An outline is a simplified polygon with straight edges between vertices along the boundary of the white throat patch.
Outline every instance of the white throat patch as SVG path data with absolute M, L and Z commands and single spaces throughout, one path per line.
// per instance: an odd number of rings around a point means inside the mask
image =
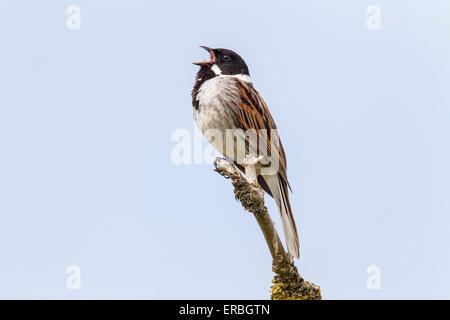
M 221 69 L 215 64 L 214 63 L 211 67 L 211 69 L 216 75 L 220 76 L 222 73 Z
M 222 74 L 222 70 L 215 64 L 214 63 L 211 67 L 211 69 L 215 74 L 216 76 L 225 77 L 233 77 L 237 78 L 243 82 L 252 83 L 250 76 L 242 74 L 230 75 L 224 75 Z
M 231 75 L 229 76 L 234 77 L 244 82 L 248 83 L 252 83 L 252 81 L 250 77 L 250 76 L 244 74 L 240 74 L 238 75 Z

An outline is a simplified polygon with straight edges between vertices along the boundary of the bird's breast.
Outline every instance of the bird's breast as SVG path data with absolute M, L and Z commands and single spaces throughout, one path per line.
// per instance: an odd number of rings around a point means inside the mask
M 227 140 L 232 141 L 231 137 L 234 133 L 233 129 L 237 128 L 237 122 L 238 106 L 240 103 L 240 99 L 234 78 L 229 77 L 215 77 L 204 82 L 199 89 L 196 96 L 197 108 L 194 108 L 194 118 L 197 125 L 204 135 L 207 140 L 221 153 L 227 155 L 226 144 Z
M 215 77 L 204 82 L 199 89 L 195 98 L 198 103 L 198 107 L 194 109 L 194 116 L 196 124 L 202 131 L 204 133 L 209 130 L 218 130 L 223 131 L 227 129 L 236 129 L 236 123 L 237 105 L 239 104 L 240 98 L 236 87 L 232 78 L 220 77 Z

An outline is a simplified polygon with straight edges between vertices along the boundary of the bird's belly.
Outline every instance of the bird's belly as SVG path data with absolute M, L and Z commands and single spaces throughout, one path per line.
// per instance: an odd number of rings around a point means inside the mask
M 226 156 L 227 156 L 226 145 L 226 141 L 230 140 L 236 128 L 235 121 L 233 117 L 230 113 L 223 109 L 223 106 L 212 103 L 208 104 L 200 104 L 198 109 L 194 113 L 195 122 L 205 137 L 214 147 L 217 151 Z
M 209 130 L 218 130 L 222 132 L 228 129 L 236 129 L 234 118 L 220 105 L 212 103 L 208 104 L 200 104 L 198 109 L 194 113 L 194 117 L 197 125 L 201 131 L 205 134 Z

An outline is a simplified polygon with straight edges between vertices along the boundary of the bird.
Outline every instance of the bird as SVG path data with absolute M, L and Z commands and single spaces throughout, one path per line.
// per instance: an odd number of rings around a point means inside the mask
M 272 137 L 272 132 L 277 132 L 277 127 L 265 102 L 253 85 L 247 65 L 242 57 L 235 52 L 228 49 L 199 46 L 209 52 L 209 61 L 194 62 L 199 68 L 191 94 L 194 119 L 196 124 L 210 143 L 227 159 L 231 159 L 241 171 L 245 172 L 241 161 L 243 156 L 250 153 L 257 155 L 262 146 L 269 148 L 268 154 L 272 156 L 276 154 L 278 163 L 275 172 L 262 172 L 263 165 L 259 167 L 257 179 L 258 183 L 266 193 L 274 199 L 281 217 L 282 226 L 288 251 L 291 257 L 300 258 L 300 247 L 298 233 L 290 202 L 288 189 L 292 191 L 287 176 L 287 165 L 285 152 L 280 140 Z M 242 135 L 233 133 L 233 131 L 246 132 L 256 132 L 258 141 L 257 148 L 251 146 L 247 141 L 239 148 L 236 139 L 246 139 Z M 230 148 L 229 141 L 235 142 Z M 223 138 L 218 138 L 219 133 Z

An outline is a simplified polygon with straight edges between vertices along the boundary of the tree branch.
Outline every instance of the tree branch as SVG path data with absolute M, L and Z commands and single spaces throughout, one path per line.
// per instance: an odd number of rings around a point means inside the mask
M 250 158 L 246 158 L 246 176 L 250 178 L 249 182 L 233 164 L 222 158 L 216 158 L 214 164 L 217 172 L 226 178 L 230 178 L 234 187 L 234 192 L 236 199 L 240 201 L 244 209 L 253 213 L 260 227 L 270 251 L 273 260 L 272 271 L 276 274 L 273 280 L 273 284 L 271 288 L 271 299 L 276 300 L 321 300 L 321 294 L 320 288 L 313 283 L 304 280 L 299 273 L 290 255 L 286 252 L 270 217 L 267 208 L 264 203 L 264 192 L 255 179 L 256 175 L 255 168 L 258 159 Z

